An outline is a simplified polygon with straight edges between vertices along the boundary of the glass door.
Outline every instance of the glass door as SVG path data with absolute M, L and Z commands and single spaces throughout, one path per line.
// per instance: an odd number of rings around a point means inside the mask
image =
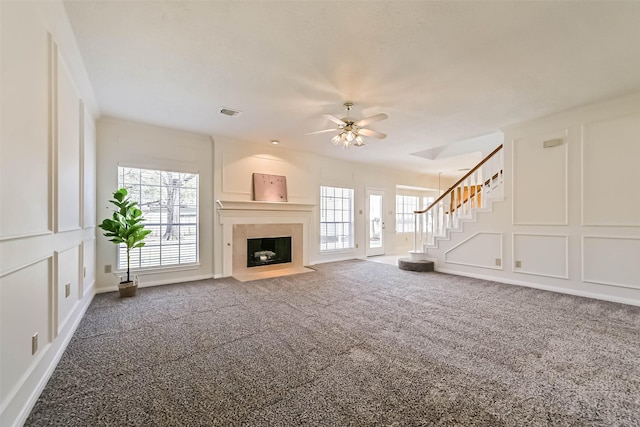
M 384 220 L 384 193 L 382 190 L 370 189 L 366 189 L 366 216 L 365 220 L 367 226 L 366 235 L 366 256 L 385 255 L 384 240 L 384 231 L 385 227 Z

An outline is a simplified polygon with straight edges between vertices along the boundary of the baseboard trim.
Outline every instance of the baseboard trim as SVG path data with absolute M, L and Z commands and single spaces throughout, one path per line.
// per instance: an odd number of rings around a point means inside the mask
M 87 290 L 82 302 L 75 311 L 73 322 L 68 323 L 63 330 L 63 333 L 58 336 L 34 366 L 23 383 L 18 390 L 12 397 L 0 416 L 0 425 L 17 427 L 23 425 L 45 387 L 58 364 L 85 313 L 93 299 L 95 287 L 93 283 Z M 12 413 L 17 415 L 11 416 Z
M 542 285 L 530 282 L 510 279 L 480 274 L 470 273 L 447 269 L 437 268 L 436 266 L 436 271 L 442 273 L 475 278 L 513 285 L 532 288 L 565 294 L 612 302 L 635 306 L 640 306 L 640 301 L 632 299 L 596 293 L 564 288 L 560 287 L 546 285 Z
M 139 288 L 143 288 L 157 286 L 172 284 L 202 280 L 210 279 L 214 278 L 214 275 L 210 275 L 192 276 L 187 278 L 183 278 L 165 279 L 150 281 L 143 281 L 139 284 Z M 118 285 L 112 285 L 112 286 L 97 288 L 96 290 L 96 294 L 118 291 Z

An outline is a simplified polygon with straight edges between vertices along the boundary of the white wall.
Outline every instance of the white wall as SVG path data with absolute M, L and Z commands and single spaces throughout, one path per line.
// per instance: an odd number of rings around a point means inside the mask
M 395 203 L 396 185 L 406 185 L 435 188 L 438 184 L 437 177 L 404 172 L 361 164 L 356 162 L 346 162 L 321 156 L 289 150 L 285 145 L 257 144 L 235 141 L 222 138 L 215 138 L 215 160 L 214 167 L 215 199 L 226 201 L 252 201 L 252 172 L 287 176 L 288 202 L 319 204 L 319 191 L 321 185 L 353 188 L 355 192 L 355 242 L 358 247 L 353 249 L 328 253 L 320 253 L 319 220 L 318 206 L 314 209 L 310 234 L 310 247 L 309 260 L 312 264 L 365 256 L 365 188 L 382 189 L 385 193 L 385 229 L 386 253 L 396 253 L 395 224 Z M 214 238 L 215 273 L 217 277 L 222 276 L 222 242 L 219 222 L 216 214 Z M 358 148 L 353 148 L 352 153 L 355 161 L 358 157 Z M 327 150 L 338 149 L 327 141 Z
M 95 115 L 97 111 L 90 85 L 62 4 L 58 2 L 0 2 L 1 36 L 0 61 L 1 65 L 0 196 L 0 338 L 0 426 L 21 425 L 56 365 L 94 293 L 95 273 L 95 197 Z M 38 349 L 32 353 L 32 337 L 37 334 Z
M 110 118 L 101 118 L 98 122 L 98 137 L 97 156 L 99 160 L 97 170 L 97 209 L 98 223 L 110 215 L 108 201 L 118 186 L 117 172 L 118 166 L 123 166 L 174 171 L 199 173 L 199 265 L 159 270 L 148 269 L 135 271 L 139 278 L 141 287 L 183 281 L 196 280 L 213 277 L 213 183 L 212 179 L 213 151 L 213 143 L 210 137 L 186 132 Z M 98 228 L 97 247 L 97 288 L 99 292 L 116 290 L 119 279 L 116 273 L 116 246 L 103 236 Z M 113 267 L 113 273 L 105 273 L 105 264 Z
M 464 223 L 464 233 L 451 233 L 451 241 L 441 241 L 438 250 L 429 250 L 430 255 L 437 259 L 437 268 L 441 271 L 493 279 L 506 282 L 640 305 L 640 201 L 637 182 L 637 163 L 640 158 L 640 93 L 598 103 L 505 129 L 505 201 L 493 204 L 493 212 L 478 213 L 477 222 Z M 463 250 L 477 240 L 468 237 L 483 234 L 492 237 L 494 243 L 481 245 L 485 250 Z M 563 144 L 552 148 L 542 148 L 545 140 L 563 138 Z M 492 262 L 493 257 L 502 259 L 501 267 Z M 490 246 L 493 256 L 485 258 Z

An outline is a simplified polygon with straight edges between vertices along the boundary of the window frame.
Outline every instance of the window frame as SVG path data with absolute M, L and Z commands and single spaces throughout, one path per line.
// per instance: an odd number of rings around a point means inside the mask
M 143 212 L 145 226 L 154 230 L 145 240 L 145 246 L 141 248 L 131 249 L 131 271 L 161 271 L 190 269 L 199 267 L 200 242 L 200 174 L 196 172 L 188 172 L 163 168 L 141 167 L 124 164 L 118 164 L 118 188 L 126 188 L 132 201 L 138 202 L 140 208 Z M 156 174 L 160 177 L 164 174 L 178 174 L 179 180 L 184 176 L 192 175 L 193 183 L 176 187 L 177 195 L 173 206 L 179 208 L 173 214 L 178 217 L 178 222 L 173 221 L 172 226 L 178 229 L 178 243 L 162 244 L 163 236 L 157 237 L 157 244 L 151 244 L 149 239 L 164 233 L 169 221 L 163 220 L 163 211 L 168 209 L 162 203 L 164 193 L 169 186 L 158 179 L 158 183 L 143 182 L 142 173 Z M 160 193 L 157 210 L 158 221 L 152 222 L 148 218 L 149 210 L 145 209 L 142 195 L 143 187 L 155 189 Z M 118 273 L 126 271 L 126 247 L 121 244 L 116 246 L 116 269 Z M 177 262 L 171 262 L 171 258 L 163 264 L 162 248 L 177 247 Z M 182 203 L 181 196 L 184 190 L 195 192 L 193 204 Z M 182 242 L 181 227 L 189 227 L 193 230 L 188 234 L 192 236 L 193 241 Z M 133 182 L 125 177 L 127 169 L 137 171 L 138 177 L 138 182 Z M 180 220 L 184 208 L 194 220 L 185 222 Z M 157 248 L 158 254 L 147 255 L 147 261 L 145 262 L 145 249 Z M 187 257 L 187 261 L 181 261 L 182 257 Z M 192 256 L 187 252 L 191 248 Z M 136 187 L 137 191 L 130 191 Z M 157 262 L 153 259 L 157 257 Z
M 351 188 L 324 185 L 320 185 L 319 222 L 319 249 L 321 254 L 343 251 L 352 251 L 355 247 L 355 189 Z M 346 236 L 346 240 L 333 242 L 340 247 L 335 247 L 329 248 L 330 243 L 321 241 L 329 237 L 338 239 L 341 236 Z M 332 235 L 328 235 L 326 231 L 330 223 L 335 227 L 335 231 Z M 333 209 L 329 209 L 326 199 L 333 198 Z M 336 199 L 341 200 L 342 209 L 335 209 Z M 332 197 L 325 195 L 330 189 L 333 193 Z M 340 190 L 341 195 L 335 196 L 336 190 Z M 348 209 L 345 209 L 345 201 L 348 201 Z M 343 234 L 338 234 L 338 227 L 342 230 Z M 331 216 L 335 219 L 331 221 L 326 220 Z M 344 234 L 345 226 L 348 230 L 348 234 Z M 347 221 L 344 220 L 345 213 L 347 213 Z M 339 221 L 335 220 L 338 217 L 343 219 Z M 345 190 L 348 194 L 345 198 Z M 325 229 L 323 234 L 323 224 Z
M 413 233 L 415 230 L 414 211 L 420 209 L 421 203 L 421 197 L 416 195 L 400 194 L 396 194 L 396 209 L 395 213 L 396 227 L 396 233 Z M 415 199 L 415 205 L 406 203 L 407 198 Z M 402 203 L 399 204 L 399 199 L 402 199 Z M 406 221 L 407 218 L 411 218 L 409 222 Z M 410 206 L 410 211 L 405 210 Z

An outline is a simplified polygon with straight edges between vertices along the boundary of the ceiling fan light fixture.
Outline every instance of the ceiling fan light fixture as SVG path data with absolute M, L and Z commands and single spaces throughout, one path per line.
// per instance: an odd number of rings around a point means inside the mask
M 387 114 L 381 113 L 362 119 L 355 121 L 349 117 L 353 106 L 352 102 L 345 102 L 344 106 L 347 112 L 346 117 L 341 119 L 335 116 L 328 114 L 324 114 L 325 117 L 338 125 L 337 129 L 326 129 L 307 133 L 308 135 L 334 131 L 338 131 L 338 134 L 332 137 L 331 141 L 335 146 L 339 145 L 346 149 L 353 145 L 357 146 L 361 146 L 365 145 L 363 136 L 368 136 L 380 139 L 386 138 L 386 134 L 368 129 L 363 127 L 371 123 L 376 122 L 388 118 Z
M 352 142 L 355 138 L 356 137 L 354 133 L 350 130 L 349 129 L 346 133 L 346 139 L 348 142 Z

